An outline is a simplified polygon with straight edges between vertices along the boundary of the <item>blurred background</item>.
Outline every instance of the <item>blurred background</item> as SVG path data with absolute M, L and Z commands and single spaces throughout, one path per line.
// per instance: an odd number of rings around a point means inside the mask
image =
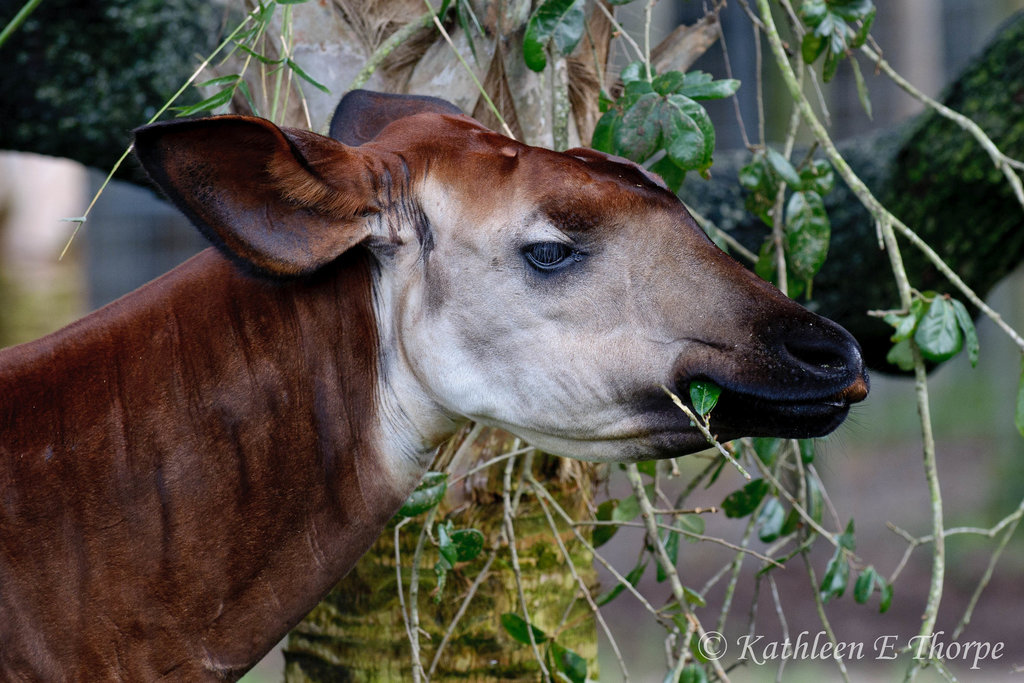
M 0 346 L 11 345 L 52 331 L 159 275 L 206 246 L 179 214 L 144 188 L 115 181 L 106 189 L 61 259 L 75 224 L 63 220 L 81 215 L 109 169 L 87 168 L 70 161 L 30 154 L 4 152 L 0 154 Z M 1020 352 L 988 321 L 980 321 L 981 358 L 975 370 L 962 355 L 935 371 L 930 387 L 947 526 L 988 526 L 1013 511 L 1024 497 L 1024 440 L 1012 424 L 1020 364 Z M 816 461 L 840 519 L 856 519 L 858 553 L 886 576 L 899 564 L 908 544 L 886 525 L 892 523 L 919 537 L 930 530 L 928 495 L 922 471 L 919 427 L 912 382 L 875 375 L 869 400 L 856 408 L 849 422 L 825 442 Z M 1024 10 L 1024 0 L 876 0 L 878 15 L 873 33 L 894 68 L 927 94 L 936 96 L 1013 12 Z M 1023 680 L 1013 669 L 1024 665 L 1024 542 L 1019 535 L 1011 540 L 968 628 L 966 639 L 1006 643 L 1004 658 L 978 672 L 954 667 L 968 681 Z M 892 612 L 879 616 L 873 606 L 856 605 L 847 597 L 830 605 L 828 614 L 840 640 L 870 643 L 879 635 L 898 634 L 904 639 L 917 632 L 929 580 L 931 553 L 921 547 L 912 554 L 896 585 Z M 836 139 L 894 125 L 920 111 L 921 106 L 883 77 L 865 72 L 875 113 L 869 120 L 858 101 L 850 70 L 843 68 L 824 91 Z M 938 626 L 950 633 L 985 570 L 994 542 L 956 536 L 947 542 L 947 584 Z M 738 106 L 748 130 L 756 130 L 757 107 L 753 89 L 757 63 L 751 29 L 739 2 L 729 2 L 721 19 L 734 78 L 742 80 Z M 636 662 L 648 658 L 663 670 L 663 630 L 621 598 L 607 612 L 620 645 Z M 820 629 L 804 569 L 776 572 L 791 635 Z M 1018 273 L 1006 279 L 988 299 L 1016 329 L 1024 328 L 1024 282 Z M 723 547 L 688 545 L 681 554 L 684 573 L 697 577 L 728 562 L 732 553 Z M 732 101 L 709 102 L 720 150 L 742 147 Z M 696 0 L 662 0 L 656 25 L 666 30 L 703 17 L 704 6 Z M 751 581 L 740 581 L 735 603 L 759 605 L 758 632 L 769 638 L 781 630 L 770 599 L 750 595 Z M 623 570 L 631 567 L 642 538 L 626 528 L 609 545 L 609 555 L 620 559 Z M 903 674 L 872 661 L 850 667 L 855 680 L 887 680 Z M 772 106 L 773 80 L 768 73 L 765 83 L 769 139 L 789 110 Z M 692 501 L 697 505 L 718 505 L 737 482 L 721 482 Z M 726 76 L 721 49 L 714 48 L 695 66 L 720 78 Z M 835 675 L 805 666 L 788 668 L 784 680 L 824 680 Z M 714 516 L 708 520 L 707 535 L 736 536 L 734 521 Z M 770 680 L 775 669 L 747 667 L 734 672 L 734 680 Z M 654 595 L 668 595 L 668 588 L 647 578 L 642 588 Z M 638 7 L 628 6 L 618 10 L 625 24 L 637 20 Z M 731 641 L 747 627 L 738 617 L 726 633 Z M 814 560 L 823 567 L 831 548 L 819 547 Z M 5 4 L 0 23 L 8 19 L 21 2 Z M 602 661 L 602 670 L 614 681 L 618 666 Z M 17 113 L 17 104 L 7 102 L 8 115 Z M 265 680 L 275 680 L 271 663 Z

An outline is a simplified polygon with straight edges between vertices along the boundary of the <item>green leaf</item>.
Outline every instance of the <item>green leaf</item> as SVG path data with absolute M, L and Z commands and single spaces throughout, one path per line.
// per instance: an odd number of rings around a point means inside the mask
M 563 55 L 571 53 L 583 35 L 585 23 L 585 0 L 544 0 L 529 18 L 523 40 L 523 56 L 528 67 L 535 72 L 541 72 L 546 68 L 547 62 L 545 51 L 549 42 L 553 41 L 558 52 Z
M 440 472 L 427 472 L 420 483 L 398 511 L 398 515 L 402 517 L 412 517 L 422 513 L 436 506 L 443 498 L 446 491 L 448 474 Z
M 705 416 L 709 414 L 715 406 L 721 394 L 722 390 L 719 386 L 709 380 L 695 380 L 690 383 L 689 389 L 690 399 L 695 411 L 698 415 Z
M 786 238 L 787 264 L 794 274 L 805 280 L 810 280 L 816 275 L 827 257 L 831 231 L 829 219 L 820 195 L 813 192 L 802 191 L 794 192 L 787 204 L 786 213 Z
M 709 75 L 707 81 L 698 83 L 694 82 L 688 78 L 676 92 L 693 100 L 710 100 L 727 98 L 735 94 L 740 85 L 740 81 L 733 79 L 712 80 Z M 687 73 L 687 77 L 692 75 Z
M 525 620 L 519 615 L 515 613 L 503 613 L 500 618 L 502 625 L 512 638 L 520 643 L 530 645 L 530 631 L 532 631 L 535 644 L 541 644 L 547 641 L 548 637 L 542 630 L 531 624 L 527 624 Z
M 789 161 L 783 156 L 770 147 L 766 149 L 766 159 L 769 165 L 776 175 L 792 187 L 797 187 L 801 185 L 801 178 Z
M 707 683 L 708 681 L 707 675 L 703 668 L 696 664 L 690 664 L 683 668 L 678 679 L 678 683 Z
M 598 121 L 593 132 L 591 142 L 591 147 L 596 150 L 602 151 L 610 154 L 615 152 L 614 141 L 615 135 L 615 131 L 621 119 L 621 115 L 619 111 L 613 108 L 605 112 Z
M 843 52 L 842 51 L 836 52 L 831 49 L 826 52 L 822 74 L 824 83 L 830 82 L 834 76 L 838 68 L 840 56 Z
M 648 159 L 657 149 L 661 140 L 661 114 L 659 105 L 662 98 L 653 91 L 640 96 L 632 106 L 624 112 L 620 124 L 615 132 L 615 149 L 619 154 L 639 163 Z
M 705 520 L 701 515 L 695 514 L 685 514 L 677 516 L 674 525 L 684 531 L 694 534 L 703 535 L 705 528 Z M 696 542 L 700 539 L 684 536 L 689 542 Z
M 704 108 L 686 96 L 673 94 L 667 97 L 660 105 L 662 130 L 666 152 L 671 159 L 683 169 L 699 171 L 703 174 L 711 165 L 715 142 L 714 127 Z
M 437 525 L 438 538 L 438 542 L 440 557 L 439 562 L 445 570 L 452 569 L 458 560 L 458 553 L 456 548 L 450 537 L 451 525 L 450 521 L 445 524 Z
M 271 58 L 255 51 L 244 45 L 240 44 L 236 47 L 264 64 L 271 65 L 278 65 L 284 63 L 284 58 Z
M 1022 357 L 1022 369 L 1019 381 L 1016 403 L 1014 423 L 1021 435 L 1024 436 L 1024 357 Z
M 760 540 L 767 543 L 775 540 L 780 537 L 783 528 L 787 517 L 786 512 L 778 498 L 772 497 L 765 503 L 757 517 L 757 527 Z
M 891 584 L 884 581 L 879 576 L 880 594 L 879 613 L 885 613 L 890 608 L 893 598 L 893 588 Z
M 175 107 L 178 117 L 186 117 L 197 113 L 210 111 L 226 104 L 230 101 L 235 88 L 227 88 L 195 104 L 182 107 Z
M 587 674 L 587 669 L 586 660 L 576 653 L 563 647 L 556 642 L 552 641 L 550 648 L 551 654 L 555 664 L 555 668 L 566 676 L 571 683 L 585 683 Z
M 918 324 L 914 339 L 926 359 L 936 362 L 941 362 L 949 359 L 956 355 L 963 347 L 963 335 L 958 324 L 954 308 L 948 299 L 940 296 L 935 298 Z
M 855 601 L 860 604 L 865 604 L 868 600 L 875 586 L 877 574 L 872 565 L 860 573 L 855 584 L 853 596 Z
M 684 87 L 686 77 L 682 72 L 673 70 L 657 76 L 652 79 L 652 87 L 654 91 L 662 95 L 667 95 L 675 93 Z
M 686 170 L 680 168 L 670 157 L 665 156 L 648 169 L 652 172 L 658 174 L 673 193 L 678 193 L 686 175 Z
M 771 437 L 755 437 L 751 439 L 755 452 L 760 460 L 769 467 L 774 463 L 776 458 L 783 443 L 782 439 Z
M 803 167 L 799 170 L 800 182 L 798 189 L 814 192 L 820 195 L 824 195 L 830 192 L 834 186 L 834 175 L 831 165 L 827 160 L 821 159 L 812 160 L 809 165 Z
M 805 34 L 801 43 L 801 52 L 804 60 L 807 64 L 811 64 L 818 59 L 828 45 L 828 41 L 823 37 L 812 31 L 805 32 Z
M 672 531 L 666 531 L 662 540 L 666 552 L 673 566 L 677 565 L 678 555 L 680 534 Z M 660 564 L 657 565 L 656 581 L 660 583 L 668 578 L 668 574 Z
M 807 500 L 806 505 L 806 511 L 812 520 L 820 524 L 822 520 L 823 512 L 823 496 L 816 477 L 808 476 L 806 479 Z
M 957 322 L 963 334 L 968 354 L 968 357 L 972 367 L 976 367 L 978 361 L 980 349 L 977 333 L 972 319 L 968 311 L 963 303 L 956 299 L 950 299 Z
M 704 597 L 689 587 L 683 586 L 684 599 L 686 603 L 702 607 L 706 606 L 706 601 Z
M 752 513 L 758 506 L 769 490 L 769 484 L 763 479 L 757 479 L 747 484 L 742 488 L 728 495 L 722 502 L 722 507 L 727 517 L 734 518 L 744 517 Z
M 298 76 L 326 94 L 331 94 L 331 91 L 324 85 L 314 79 L 307 73 L 295 62 L 289 58 L 290 59 L 286 59 L 286 63 Z
M 872 7 L 870 11 L 861 19 L 862 25 L 850 42 L 850 48 L 855 50 L 861 48 L 865 43 L 872 27 L 876 14 L 876 8 Z
M 607 592 L 595 598 L 595 604 L 599 607 L 609 603 L 625 590 L 625 586 L 619 582 L 614 587 Z M 642 577 L 647 565 L 647 561 L 642 561 L 624 577 L 630 585 L 635 587 Z
M 799 450 L 802 463 L 806 465 L 813 463 L 815 455 L 816 447 L 815 439 L 811 438 L 812 439 L 802 439 L 798 441 Z
M 862 73 L 859 64 L 855 58 L 851 58 L 850 62 L 853 69 L 858 97 L 861 105 L 870 120 L 872 117 L 872 107 L 868 90 Z
M 621 500 L 612 512 L 611 519 L 617 522 L 626 522 L 635 519 L 640 513 L 640 505 L 635 494 Z
M 854 529 L 854 522 L 851 518 L 844 532 L 836 539 L 840 547 L 852 551 L 855 549 Z
M 619 526 L 607 525 L 598 525 L 593 528 L 591 543 L 596 548 L 602 546 L 610 540 L 615 534 L 619 530 Z M 596 514 L 596 519 L 600 521 L 612 521 L 612 514 L 618 504 L 619 501 L 613 499 L 605 501 L 599 505 Z
M 196 85 L 197 88 L 211 87 L 228 84 L 233 85 L 241 80 L 241 75 L 237 74 L 230 74 L 205 81 Z
M 904 371 L 910 371 L 914 369 L 914 359 L 909 339 L 904 339 L 895 344 L 886 357 L 887 362 L 897 366 Z
M 450 538 L 456 552 L 456 559 L 460 562 L 465 562 L 476 558 L 482 551 L 484 543 L 484 536 L 482 532 L 473 528 L 455 530 L 452 532 Z
M 646 70 L 643 61 L 638 60 L 630 63 L 621 70 L 620 78 L 625 86 L 637 81 L 642 81 L 646 82 Z
M 849 565 L 843 553 L 838 547 L 827 565 L 826 571 L 819 588 L 819 593 L 823 602 L 827 602 L 832 599 L 841 597 L 847 587 L 849 576 Z

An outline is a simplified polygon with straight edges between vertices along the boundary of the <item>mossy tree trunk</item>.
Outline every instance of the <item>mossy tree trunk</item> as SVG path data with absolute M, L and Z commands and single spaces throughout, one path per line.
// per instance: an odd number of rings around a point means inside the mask
M 522 614 L 512 557 L 507 546 L 504 518 L 503 481 L 506 463 L 501 461 L 481 473 L 463 479 L 450 489 L 435 518 L 435 525 L 450 520 L 456 529 L 475 528 L 485 535 L 484 549 L 476 559 L 457 565 L 439 596 L 433 568 L 439 556 L 435 544 L 428 540 L 420 556 L 418 580 L 418 610 L 420 661 L 434 680 L 472 680 L 537 681 L 540 669 L 531 647 L 515 641 L 501 626 L 500 615 L 508 613 Z M 412 650 L 397 588 L 395 537 L 392 526 L 322 603 L 291 633 L 285 650 L 287 682 L 412 680 Z M 517 557 L 531 621 L 561 645 L 587 660 L 590 678 L 597 679 L 596 630 L 589 609 L 555 539 L 545 511 L 521 481 L 521 468 L 528 465 L 563 509 L 576 520 L 590 516 L 594 468 L 537 453 L 521 457 L 511 480 Z M 398 530 L 403 596 L 410 601 L 413 560 L 426 512 Z M 516 449 L 517 440 L 504 432 L 486 429 L 468 450 L 470 465 Z M 597 587 L 592 556 L 564 524 L 559 524 L 559 535 L 568 552 L 577 575 L 589 589 Z M 450 640 L 445 634 L 459 615 Z

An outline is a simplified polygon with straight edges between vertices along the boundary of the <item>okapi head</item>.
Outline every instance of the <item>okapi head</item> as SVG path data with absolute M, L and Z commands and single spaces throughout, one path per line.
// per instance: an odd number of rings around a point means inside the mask
M 826 435 L 842 422 L 852 404 L 865 398 L 869 384 L 857 342 L 841 327 L 806 310 L 732 260 L 707 238 L 679 200 L 654 176 L 630 161 L 580 147 L 560 153 L 525 145 L 487 129 L 440 99 L 355 92 L 344 97 L 332 124 L 332 139 L 299 130 L 282 130 L 263 120 L 231 116 L 148 127 L 137 132 L 137 153 L 160 186 L 224 252 L 250 270 L 285 278 L 309 276 L 350 249 L 367 249 L 374 262 L 373 300 L 380 340 L 380 403 L 403 424 L 391 426 L 393 441 L 411 455 L 448 434 L 464 417 L 506 429 L 547 451 L 582 459 L 612 461 L 676 456 L 707 447 L 705 439 L 669 399 L 665 387 L 687 400 L 690 381 L 710 380 L 725 390 L 711 416 L 711 430 L 723 440 L 749 435 L 802 438 Z

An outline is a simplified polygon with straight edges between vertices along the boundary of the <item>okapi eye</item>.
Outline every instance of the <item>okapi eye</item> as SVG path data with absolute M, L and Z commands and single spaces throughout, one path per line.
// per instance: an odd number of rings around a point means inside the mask
M 540 270 L 548 271 L 553 270 L 575 261 L 580 261 L 582 257 L 581 253 L 560 242 L 542 242 L 529 245 L 524 250 L 524 255 L 531 265 Z

